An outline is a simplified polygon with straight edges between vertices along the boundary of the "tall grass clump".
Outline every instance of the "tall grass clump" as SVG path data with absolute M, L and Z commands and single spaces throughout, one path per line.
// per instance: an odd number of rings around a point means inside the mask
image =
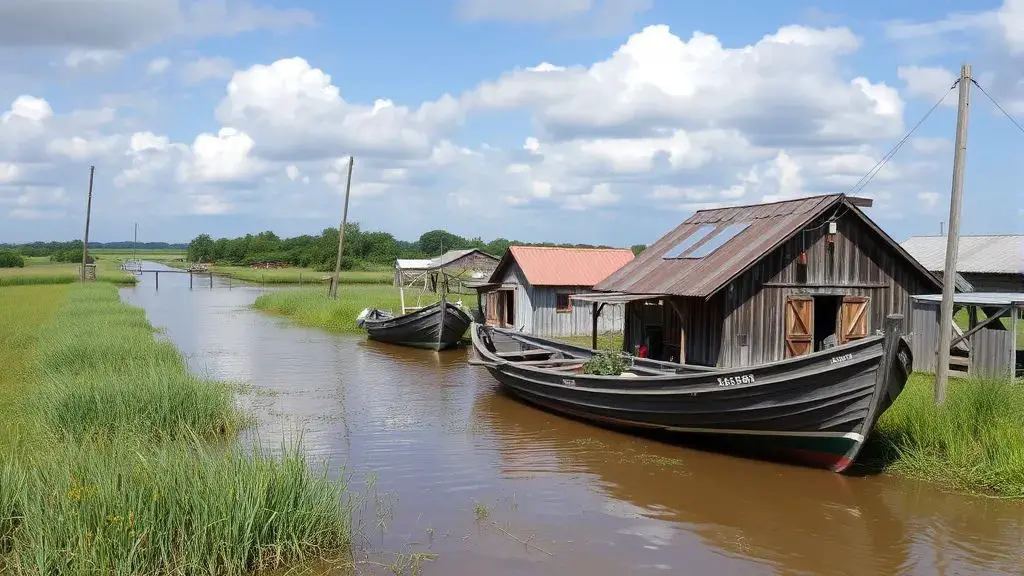
M 923 478 L 962 490 L 1024 498 L 1024 386 L 1005 380 L 951 380 L 946 401 L 941 407 L 934 404 L 934 377 L 914 374 L 895 404 L 883 416 L 876 430 L 875 450 L 887 454 L 890 470 Z
M 351 514 L 342 483 L 330 480 L 325 469 L 313 471 L 299 452 L 290 449 L 283 458 L 206 448 L 201 442 L 173 442 L 150 445 L 128 436 L 113 442 L 66 443 L 45 453 L 19 453 L 0 466 L 0 480 L 14 480 L 0 490 L 0 572 L 15 574 L 105 574 L 244 575 L 293 564 L 343 557 L 351 541 Z
M 142 310 L 122 304 L 111 285 L 79 284 L 68 286 L 0 288 L 0 419 L 0 575 L 245 575 L 302 564 L 346 559 L 352 539 L 351 508 L 344 481 L 331 479 L 326 468 L 313 470 L 298 445 L 284 445 L 277 455 L 215 440 L 233 440 L 233 432 L 243 424 L 227 385 L 189 375 L 186 363 L 173 346 L 157 339 Z
M 87 435 L 131 432 L 156 437 L 176 437 L 188 432 L 210 437 L 232 433 L 240 427 L 243 419 L 235 407 L 228 384 L 197 377 L 188 371 L 184 359 L 171 343 L 154 339 L 154 331 L 141 309 L 121 304 L 114 286 L 89 283 L 78 287 L 69 294 L 67 304 L 42 327 L 36 349 L 40 386 L 33 396 L 35 406 L 48 425 L 64 434 L 77 438 Z

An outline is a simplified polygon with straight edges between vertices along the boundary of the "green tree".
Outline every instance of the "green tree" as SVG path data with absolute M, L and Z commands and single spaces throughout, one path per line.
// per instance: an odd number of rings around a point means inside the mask
M 187 253 L 189 261 L 194 262 L 207 262 L 213 260 L 214 250 L 215 245 L 210 235 L 205 233 L 199 235 L 192 240 L 188 247 Z
M 647 247 L 645 244 L 636 244 L 630 247 L 634 255 L 638 255 L 645 251 Z

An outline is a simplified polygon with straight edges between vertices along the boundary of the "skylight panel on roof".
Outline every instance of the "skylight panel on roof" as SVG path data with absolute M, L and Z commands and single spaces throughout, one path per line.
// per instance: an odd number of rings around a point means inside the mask
M 664 258 L 667 259 L 681 258 L 684 253 L 691 248 L 698 242 L 707 236 L 716 227 L 713 225 L 703 225 L 684 239 L 665 254 Z
M 742 222 L 728 225 L 717 234 L 709 238 L 705 243 L 686 254 L 682 257 L 689 258 L 702 258 L 709 255 L 724 245 L 730 240 L 734 238 L 750 226 L 751 222 Z

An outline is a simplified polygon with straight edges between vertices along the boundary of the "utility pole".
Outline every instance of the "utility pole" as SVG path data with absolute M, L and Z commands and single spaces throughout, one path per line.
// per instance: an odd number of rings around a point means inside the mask
M 91 213 L 91 201 L 93 189 L 93 182 L 95 166 L 90 166 L 89 182 L 88 189 L 87 210 L 83 246 L 83 255 L 81 273 L 81 281 L 85 282 L 87 278 L 86 267 L 88 260 L 88 247 L 89 229 Z
M 968 120 L 970 89 L 972 81 L 970 64 L 963 64 L 959 81 L 959 93 L 949 220 L 945 264 L 943 271 L 943 290 L 940 311 L 938 362 L 936 371 L 935 400 L 936 404 L 942 404 L 946 399 L 952 331 L 954 289 L 958 251 L 959 231 L 968 131 Z
M 336 299 L 338 291 L 340 268 L 342 260 L 344 240 L 345 227 L 347 223 L 347 215 L 354 157 L 350 156 L 349 161 L 347 179 L 344 200 L 343 216 L 339 233 L 339 244 L 335 267 L 331 285 L 330 297 Z

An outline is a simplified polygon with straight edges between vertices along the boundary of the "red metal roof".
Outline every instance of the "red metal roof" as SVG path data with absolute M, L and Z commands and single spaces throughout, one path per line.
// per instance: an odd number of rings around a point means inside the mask
M 710 296 L 791 236 L 816 217 L 844 201 L 845 195 L 835 194 L 773 203 L 698 211 L 676 228 L 649 247 L 638 257 L 595 286 L 595 290 L 602 291 L 665 295 L 705 297 Z M 677 245 L 705 225 L 713 225 L 714 229 L 706 238 L 710 239 L 728 225 L 742 222 L 751 223 L 746 229 L 703 258 L 663 258 Z M 849 209 L 858 210 L 850 202 Z
M 498 281 L 512 259 L 520 266 L 529 283 L 535 286 L 593 286 L 634 259 L 631 249 L 570 248 L 523 246 L 511 246 L 499 264 L 492 277 L 492 281 Z

